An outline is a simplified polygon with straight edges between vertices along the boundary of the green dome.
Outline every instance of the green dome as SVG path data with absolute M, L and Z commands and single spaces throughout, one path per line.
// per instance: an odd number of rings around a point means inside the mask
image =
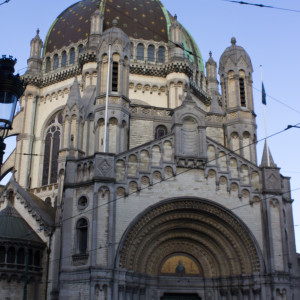
M 1 211 L 0 212 L 0 239 L 9 239 L 17 241 L 28 241 L 32 242 L 43 243 L 43 242 L 39 237 L 20 215 L 14 207 L 8 206 Z
M 110 28 L 114 19 L 118 20 L 118 25 L 130 38 L 148 40 L 167 43 L 169 40 L 169 28 L 173 21 L 173 16 L 167 11 L 159 0 L 101 0 L 100 5 L 100 9 L 104 16 L 104 30 Z M 56 19 L 49 30 L 45 41 L 44 50 L 44 57 L 49 53 L 53 52 L 71 44 L 87 38 L 90 31 L 90 22 L 91 16 L 97 8 L 98 0 L 84 0 L 74 4 L 62 12 Z M 199 50 L 196 44 L 188 32 L 184 29 L 183 38 L 184 48 L 198 55 L 196 61 L 193 55 L 186 54 L 193 63 L 195 61 L 200 70 L 204 71 L 203 61 Z

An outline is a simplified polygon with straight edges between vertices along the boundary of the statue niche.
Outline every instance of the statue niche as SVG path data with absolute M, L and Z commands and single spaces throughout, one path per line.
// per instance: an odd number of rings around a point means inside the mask
M 206 134 L 205 117 L 205 113 L 201 110 L 193 99 L 188 95 L 180 107 L 178 107 L 174 110 L 172 122 L 173 123 L 172 130 L 175 134 L 176 141 L 176 145 L 175 154 L 177 157 L 188 158 L 206 159 L 207 155 L 206 150 Z

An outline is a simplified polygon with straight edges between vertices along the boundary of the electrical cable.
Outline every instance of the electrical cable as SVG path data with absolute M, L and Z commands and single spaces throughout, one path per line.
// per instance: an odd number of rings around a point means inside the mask
M 133 194 L 135 194 L 145 189 L 149 189 L 149 186 L 142 188 L 137 191 L 135 191 L 126 195 L 106 202 L 98 205 L 89 209 L 67 218 L 60 222 L 64 222 L 82 215 L 85 213 L 91 212 L 95 209 L 108 205 L 121 199 L 127 198 L 129 196 Z M 236 154 L 235 152 L 238 151 L 242 150 L 242 149 L 258 143 L 267 139 L 273 137 L 286 131 L 290 129 L 288 127 L 284 129 L 268 136 L 257 141 L 244 146 L 237 149 L 235 151 L 229 150 L 229 152 Z M 152 184 L 151 186 L 153 186 L 169 180 L 169 179 L 177 177 L 194 169 L 187 169 L 179 173 L 166 178 L 165 179 Z M 206 167 L 209 163 L 215 161 L 220 158 L 222 157 L 226 157 L 227 156 L 226 152 L 225 155 L 220 155 L 217 157 L 213 159 L 208 161 L 202 165 L 202 168 Z M 294 126 L 300 125 L 300 123 L 298 123 Z
M 274 96 L 271 96 L 268 94 L 265 95 L 269 98 L 270 98 L 275 101 L 283 105 L 284 106 L 285 106 L 295 112 L 300 114 L 300 111 L 299 111 L 288 105 L 282 101 L 273 97 Z M 255 87 L 253 87 L 253 89 L 259 92 L 260 92 L 260 94 L 262 93 L 261 89 L 259 89 Z
M 171 43 L 177 47 L 181 48 L 183 50 L 187 53 L 192 55 L 202 60 L 202 57 L 187 49 L 185 49 L 183 45 L 180 45 L 174 42 L 169 39 L 166 40 Z M 164 41 L 165 37 L 159 33 L 155 31 L 150 28 L 146 29 L 151 32 L 154 33 L 160 37 L 161 37 Z M 130 16 L 129 16 L 124 13 L 120 11 L 118 11 L 118 13 L 131 20 Z M 145 27 L 144 24 L 143 24 L 138 21 L 135 22 L 143 28 Z M 107 2 L 106 4 L 109 8 L 109 5 L 113 10 L 114 8 L 115 7 L 111 4 Z
M 5 4 L 11 1 L 9 0 L 5 0 L 4 2 L 0 3 L 0 6 Z
M 272 6 L 261 4 L 255 3 L 251 3 L 242 1 L 228 0 L 221 0 L 225 2 L 230 2 L 238 4 L 245 5 L 254 6 L 262 8 L 269 8 L 279 10 L 288 11 L 293 12 L 300 13 L 300 10 L 291 9 L 278 7 Z
M 120 242 L 108 243 L 104 245 L 100 245 L 93 249 L 87 250 L 88 253 L 103 249 L 107 249 L 112 246 L 116 245 L 120 245 L 123 241 L 118 241 Z M 172 227 L 172 229 L 186 229 L 185 227 L 181 227 L 185 224 L 189 224 L 189 221 L 182 221 L 181 224 L 178 224 Z M 60 258 L 52 259 L 50 261 L 51 263 L 57 261 L 73 257 L 73 253 L 72 255 L 68 255 Z M 154 230 L 152 231 L 143 235 L 143 237 L 145 237 L 153 235 L 160 232 L 159 228 Z M 287 194 L 288 194 L 293 191 L 300 190 L 300 187 L 295 189 L 284 192 L 282 195 Z M 229 209 L 230 208 L 226 208 L 230 211 L 237 209 L 241 207 L 249 205 L 249 204 L 249 203 L 244 205 Z M 131 246 L 135 246 L 140 244 L 140 242 L 135 242 L 137 243 L 129 243 L 126 245 Z M 264 198 L 265 201 L 274 198 L 274 195 L 271 195 L 271 196 Z M 205 217 L 201 219 L 201 221 L 206 220 L 210 220 L 210 218 L 209 217 Z M 159 237 L 154 240 L 159 241 Z M 298 225 L 294 225 L 294 227 L 300 226 Z M 287 257 L 288 254 L 283 255 Z M 249 256 L 244 256 L 244 258 L 248 257 Z M 279 256 L 283 256 L 281 255 L 276 255 Z M 20 239 L 23 237 L 19 237 Z M 262 200 L 258 201 L 261 202 Z M 33 234 L 34 232 L 30 233 Z M 252 204 L 250 204 L 250 205 L 254 205 Z
M 222 0 L 228 2 L 233 2 L 242 4 L 253 5 L 261 7 L 265 7 L 279 9 L 288 10 L 290 9 L 288 9 L 278 8 L 270 6 L 261 5 L 248 3 L 240 1 L 240 2 L 236 1 Z M 179 47 L 188 53 L 202 59 L 202 58 L 198 56 L 189 50 L 185 49 L 182 45 L 179 45 L 169 40 L 171 42 L 176 46 Z M 269 97 L 278 102 L 284 105 L 298 113 L 300 113 L 300 112 L 285 104 L 279 100 L 272 97 L 268 95 Z M 109 203 L 117 201 L 117 200 L 125 198 L 126 197 L 121 197 L 108 202 L 96 207 L 92 208 L 92 210 L 98 208 L 103 205 L 108 205 Z M 167 181 L 168 179 L 176 177 L 188 171 L 195 170 L 193 169 L 188 169 L 187 171 L 181 172 L 177 174 L 165 179 L 164 181 Z M 269 138 L 284 132 L 285 131 L 291 128 L 287 128 L 283 130 L 266 137 Z M 267 138 L 264 138 L 254 143 L 249 144 L 236 150 L 237 151 L 266 139 Z M 243 207 L 247 205 L 251 205 L 252 204 L 248 203 L 247 204 L 230 209 L 228 210 L 234 210 Z M 222 156 L 220 156 L 203 164 L 204 168 L 208 163 L 216 160 Z M 149 187 L 148 185 L 147 187 L 139 190 L 139 191 L 131 193 L 125 196 L 127 197 Z M 82 215 L 82 213 L 81 213 L 76 216 L 73 216 L 62 221 L 64 221 Z M 26 155 L 34 155 L 38 156 L 38 154 L 33 154 L 19 153 L 17 154 Z M 0 4 L 0 5 L 4 5 L 2 4 L 7 3 L 11 0 L 6 0 L 6 1 Z M 300 188 L 296 188 L 298 189 L 291 190 L 286 193 L 289 193 L 292 191 L 299 190 Z M 160 183 L 164 182 L 162 181 L 152 184 L 152 186 L 159 183 Z M 94 251 L 99 249 L 98 247 L 95 249 L 90 250 L 90 251 Z M 290 10 L 291 11 L 300 12 L 295 10 Z M 300 124 L 300 123 L 297 124 L 293 126 L 296 126 Z M 111 246 L 112 245 L 108 245 L 107 247 Z M 84 213 L 88 212 L 90 211 L 84 211 L 86 212 Z M 299 225 L 294 225 L 295 227 Z M 116 244 L 120 244 L 118 243 L 113 243 Z M 253 88 L 257 90 L 259 89 Z M 61 258 L 59 259 L 63 259 L 65 258 Z M 227 155 L 222 155 L 225 156 Z M 100 247 L 103 248 L 105 247 Z
M 72 216 L 65 219 L 61 220 L 61 224 L 64 222 L 77 217 L 84 215 L 93 211 L 94 210 L 99 208 L 103 206 L 109 205 L 109 204 L 128 197 L 133 194 L 135 194 L 150 187 L 150 185 L 146 187 L 145 187 L 121 197 L 106 202 L 91 208 L 83 211 L 78 214 Z M 235 152 L 247 147 L 252 146 L 250 145 L 256 144 L 267 139 L 275 136 L 284 132 L 292 127 L 288 128 L 287 126 L 287 128 L 270 135 L 267 137 L 239 148 L 234 151 L 233 150 L 229 150 L 229 152 L 236 154 Z M 166 178 L 165 179 L 158 182 L 152 184 L 151 186 L 158 185 L 156 184 L 162 183 L 172 178 L 174 178 L 195 169 L 188 169 L 179 173 Z M 203 168 L 209 164 L 209 163 L 217 160 L 222 157 L 226 157 L 227 156 L 226 152 L 225 155 L 220 155 L 217 157 L 206 162 L 202 167 Z M 286 193 L 289 193 L 296 190 L 299 190 L 300 188 L 295 189 L 287 191 Z M 235 208 L 230 209 L 228 210 L 233 210 L 239 208 L 240 206 Z M 298 123 L 293 126 L 295 126 L 300 125 L 300 123 Z M 252 205 L 251 203 L 247 203 L 247 205 Z

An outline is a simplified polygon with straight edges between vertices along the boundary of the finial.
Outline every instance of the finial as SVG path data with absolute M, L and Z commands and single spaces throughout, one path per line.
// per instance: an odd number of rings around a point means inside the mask
M 39 27 L 36 32 L 37 32 L 37 34 L 38 36 L 40 32 Z
M 211 59 L 212 56 L 212 52 L 210 50 L 209 55 Z
M 112 24 L 115 28 L 118 24 L 118 22 L 115 18 L 112 22 Z
M 174 20 L 177 20 L 177 15 L 175 13 L 174 18 Z
M 233 37 L 231 39 L 231 43 L 234 47 L 236 44 L 236 39 L 237 38 Z

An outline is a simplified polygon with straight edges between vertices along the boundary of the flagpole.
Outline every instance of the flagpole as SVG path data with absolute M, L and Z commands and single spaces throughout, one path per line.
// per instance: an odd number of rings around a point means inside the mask
M 267 129 L 266 112 L 266 101 L 265 103 L 262 101 L 263 102 L 264 116 L 265 133 L 265 142 L 267 153 L 267 166 L 270 167 L 270 159 L 268 143 L 267 138 L 268 134 L 267 133 Z M 263 84 L 263 74 L 262 65 L 260 65 L 261 76 L 262 96 L 263 97 L 264 89 Z M 267 96 L 265 95 L 264 95 L 265 98 Z M 263 100 L 265 99 L 261 99 Z
M 105 123 L 104 140 L 104 152 L 106 153 L 108 149 L 107 141 L 108 117 L 108 110 L 109 94 L 110 78 L 111 60 L 111 41 L 109 44 L 108 62 L 107 80 L 106 98 L 105 113 Z

